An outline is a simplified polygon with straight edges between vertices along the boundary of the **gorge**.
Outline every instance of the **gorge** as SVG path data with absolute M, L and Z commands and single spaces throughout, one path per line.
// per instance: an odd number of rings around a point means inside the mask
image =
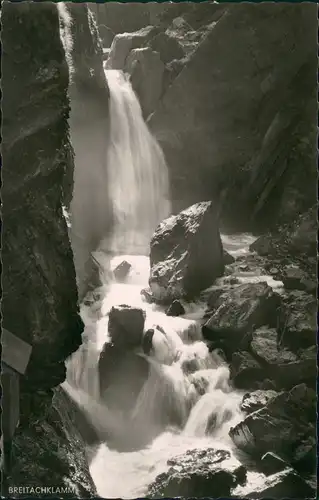
M 21 416 L 14 440 L 14 465 L 8 485 L 69 486 L 68 497 L 137 498 L 193 497 L 264 498 L 310 498 L 314 496 L 316 455 L 316 246 L 315 182 L 316 130 L 314 94 L 316 85 L 314 5 L 284 6 L 213 4 L 144 4 L 133 12 L 128 4 L 16 4 L 6 3 L 2 16 L 4 53 L 3 80 L 3 217 L 3 325 L 32 344 L 34 353 L 21 387 Z M 277 21 L 272 36 L 266 26 L 270 20 Z M 33 28 L 39 22 L 52 30 L 37 30 Z M 23 22 L 18 41 L 13 35 Z M 32 36 L 32 45 L 25 51 L 26 40 Z M 231 50 L 236 55 L 230 69 Z M 273 47 L 280 47 L 278 60 Z

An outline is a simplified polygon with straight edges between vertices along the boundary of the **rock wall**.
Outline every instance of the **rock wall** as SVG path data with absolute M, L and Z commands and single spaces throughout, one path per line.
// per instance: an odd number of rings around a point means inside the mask
M 75 265 L 80 296 L 84 295 L 91 280 L 94 267 L 90 253 L 96 249 L 101 239 L 105 237 L 112 224 L 111 208 L 107 193 L 107 169 L 106 160 L 109 124 L 108 105 L 109 92 L 103 69 L 103 54 L 98 32 L 94 17 L 86 4 L 77 4 L 68 2 L 59 4 L 59 9 L 62 37 L 68 60 L 70 79 L 69 91 L 71 108 L 70 117 L 70 134 L 75 156 L 74 186 L 72 200 L 70 204 L 71 220 L 71 233 L 72 245 L 75 257 Z
M 3 326 L 34 347 L 27 371 L 21 382 L 20 424 L 14 444 L 13 469 L 9 484 L 18 485 L 74 486 L 77 496 L 93 494 L 94 490 L 87 468 L 82 445 L 71 425 L 68 432 L 75 438 L 73 449 L 68 447 L 68 441 L 60 437 L 65 431 L 61 413 L 57 408 L 59 400 L 52 403 L 52 389 L 65 380 L 65 359 L 80 346 L 83 326 L 79 313 L 73 256 L 68 236 L 67 224 L 63 212 L 63 205 L 68 203 L 73 173 L 72 154 L 68 131 L 69 100 L 67 95 L 68 81 L 68 70 L 60 37 L 58 11 L 53 3 L 36 4 L 31 2 L 14 3 L 4 2 L 2 14 L 2 89 L 3 93 L 2 152 L 3 166 L 2 173 L 3 227 L 2 250 L 2 304 Z M 51 433 L 49 420 L 54 413 L 54 423 Z
M 315 136 L 313 132 L 316 121 L 316 61 L 316 6 L 308 4 L 289 6 L 272 4 L 268 5 L 241 4 L 225 6 L 188 62 L 168 89 L 150 121 L 150 126 L 161 142 L 170 167 L 174 200 L 178 208 L 209 197 L 217 197 L 224 191 L 224 213 L 234 220 L 240 208 L 243 220 L 251 218 L 251 210 L 254 219 L 266 219 L 266 225 L 274 221 L 274 206 L 280 220 L 282 193 L 289 198 L 294 198 L 294 192 L 299 191 L 299 200 L 294 199 L 295 206 L 290 208 L 288 218 L 296 214 L 314 201 L 313 181 L 315 174 Z M 307 172 L 307 180 L 301 180 L 300 171 Z M 290 185 L 289 195 L 285 191 Z

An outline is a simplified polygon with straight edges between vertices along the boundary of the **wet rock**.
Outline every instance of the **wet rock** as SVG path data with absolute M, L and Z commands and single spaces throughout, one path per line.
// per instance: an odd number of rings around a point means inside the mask
M 251 389 L 253 390 L 257 388 L 256 385 L 258 382 L 263 381 L 265 377 L 265 373 L 263 369 L 256 359 L 254 359 L 250 353 L 246 351 L 234 353 L 231 360 L 231 377 L 234 384 L 237 388 L 242 389 Z
M 277 297 L 266 283 L 251 283 L 240 285 L 220 295 L 214 306 L 214 311 L 212 315 L 204 325 L 202 329 L 204 337 L 209 340 L 218 340 L 227 345 L 232 349 L 240 348 L 244 349 L 248 347 L 251 337 L 250 333 L 253 328 L 266 324 L 275 320 L 278 301 Z
M 180 316 L 185 314 L 185 310 L 183 305 L 182 305 L 180 301 L 176 300 L 174 300 L 171 305 L 170 305 L 166 311 L 166 315 L 169 316 Z
M 146 119 L 154 110 L 163 92 L 163 82 L 165 66 L 161 60 L 159 55 L 160 54 L 147 47 L 133 49 L 127 58 L 125 69 L 125 71 L 130 74 L 132 87 L 139 99 L 143 114 Z
M 281 457 L 291 462 L 294 456 L 294 450 L 303 440 L 307 435 L 315 435 L 315 429 L 316 413 L 315 409 L 316 393 L 304 384 L 300 384 L 288 392 L 281 393 L 269 401 L 265 407 L 250 414 L 241 422 L 231 429 L 229 435 L 240 449 L 244 450 L 256 456 L 261 456 L 271 449 L 274 453 L 278 453 Z
M 224 260 L 224 264 L 227 265 L 231 264 L 235 262 L 235 258 L 229 253 L 224 249 L 223 252 Z
M 133 307 L 126 305 L 121 305 L 117 306 L 113 306 L 109 313 L 109 317 L 108 330 L 112 341 L 114 345 L 121 348 L 130 349 L 140 346 L 142 341 L 145 319 L 145 313 L 142 309 Z
M 238 464 L 232 464 L 228 463 L 231 454 L 225 450 L 204 449 L 206 450 L 195 449 L 189 451 L 182 455 L 168 461 L 167 464 L 171 466 L 169 470 L 159 475 L 151 485 L 148 491 L 148 496 L 151 498 L 198 497 L 227 497 L 235 486 L 244 482 L 246 478 L 246 469 Z
M 304 289 L 302 285 L 303 280 L 307 277 L 306 273 L 299 267 L 295 265 L 291 265 L 284 268 L 282 280 L 286 289 L 293 289 L 302 290 Z
M 266 406 L 269 401 L 278 395 L 278 392 L 273 390 L 257 390 L 250 393 L 245 394 L 242 401 L 241 406 L 241 410 L 246 413 L 249 414 Z
M 293 291 L 282 296 L 279 319 L 279 327 L 283 342 L 288 345 L 293 349 L 306 348 L 316 344 L 317 324 L 317 301 L 315 297 L 302 291 Z
M 150 260 L 151 264 L 151 270 L 149 284 L 156 301 L 168 302 L 184 297 L 189 299 L 195 297 L 203 290 L 213 283 L 216 278 L 222 275 L 224 270 L 223 255 L 223 250 L 218 227 L 216 210 L 212 202 L 202 202 L 194 205 L 176 215 L 170 217 L 162 222 L 157 228 L 151 240 Z
M 133 409 L 138 395 L 149 374 L 149 364 L 145 359 L 131 351 L 126 351 L 109 343 L 106 343 L 99 357 L 98 366 L 100 384 L 100 392 L 101 398 L 107 402 L 108 407 L 118 409 L 124 411 L 129 411 Z
M 140 293 L 143 298 L 144 296 L 145 301 L 150 304 L 151 303 L 153 303 L 155 301 L 153 297 L 150 289 L 145 289 L 147 288 L 143 289 L 142 289 Z
M 263 481 L 251 492 L 244 495 L 245 498 L 258 499 L 270 498 L 279 499 L 287 498 L 292 499 L 314 498 L 315 491 L 302 477 L 297 474 L 290 468 L 270 476 Z
M 70 102 L 70 116 L 69 120 L 70 136 L 74 153 L 74 161 L 75 165 L 73 178 L 74 186 L 70 196 L 70 211 L 72 222 L 70 233 L 80 299 L 84 297 L 89 287 L 94 285 L 98 278 L 94 261 L 91 257 L 102 239 L 111 231 L 112 223 L 112 210 L 111 201 L 104 190 L 107 183 L 107 173 L 104 167 L 105 157 L 105 138 L 108 134 L 109 126 L 109 91 L 103 67 L 103 50 L 94 16 L 86 4 L 71 2 L 59 2 L 60 23 L 61 37 L 65 50 L 69 73 L 69 83 L 68 94 Z M 99 175 L 93 175 L 87 165 L 94 165 Z
M 127 276 L 131 268 L 132 267 L 130 263 L 124 260 L 114 269 L 113 274 L 116 280 L 119 281 L 123 281 Z
M 143 337 L 142 344 L 143 351 L 146 355 L 150 355 L 151 352 L 153 347 L 153 339 L 155 331 L 153 327 L 152 329 L 148 329 L 145 333 Z
M 262 456 L 260 464 L 260 468 L 264 473 L 266 476 L 271 475 L 281 471 L 288 468 L 289 464 L 274 453 L 272 452 L 267 452 L 266 454 Z

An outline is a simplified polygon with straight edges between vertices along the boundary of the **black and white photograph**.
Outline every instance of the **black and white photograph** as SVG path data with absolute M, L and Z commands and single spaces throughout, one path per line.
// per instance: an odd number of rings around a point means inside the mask
M 317 147 L 318 131 L 317 74 L 318 5 L 314 2 L 224 2 L 207 1 L 113 2 L 5 1 L 1 10 L 1 148 L 2 288 L 1 311 L 1 498 L 24 499 L 238 499 L 311 499 L 317 496 L 317 194 Z

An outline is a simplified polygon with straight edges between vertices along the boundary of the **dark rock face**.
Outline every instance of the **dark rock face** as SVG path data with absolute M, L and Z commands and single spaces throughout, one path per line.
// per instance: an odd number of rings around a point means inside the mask
M 149 47 L 143 47 L 132 50 L 127 58 L 125 69 L 130 75 L 131 82 L 133 89 L 138 97 L 145 120 L 153 112 L 163 92 L 165 66 L 164 65 L 160 58 L 160 54 Z
M 261 461 L 261 468 L 266 475 L 271 475 L 281 471 L 289 467 L 289 465 L 277 455 L 275 453 L 271 452 L 267 452 L 266 454 L 262 456 Z
M 69 92 L 71 109 L 69 122 L 71 139 L 75 154 L 74 187 L 70 207 L 72 227 L 70 231 L 80 298 L 84 296 L 90 283 L 96 276 L 96 270 L 90 253 L 96 250 L 100 242 L 112 229 L 112 206 L 107 192 L 108 184 L 106 158 L 108 143 L 109 118 L 108 111 L 109 92 L 103 68 L 103 52 L 96 24 L 92 13 L 85 4 L 70 3 L 59 3 L 59 10 L 62 40 L 64 45 L 68 64 L 70 81 Z
M 149 284 L 155 300 L 165 302 L 184 297 L 192 298 L 213 283 L 215 279 L 223 274 L 224 268 L 222 247 L 215 209 L 212 202 L 201 202 L 190 207 L 182 212 L 163 221 L 156 230 L 151 240 L 150 253 L 151 270 Z
M 116 347 L 129 349 L 137 347 L 141 345 L 143 334 L 145 319 L 145 312 L 141 309 L 125 305 L 113 306 L 109 313 L 109 320 L 108 329 L 112 342 Z
M 279 454 L 283 458 L 287 459 L 290 463 L 294 462 L 295 457 L 294 455 L 295 451 L 302 441 L 307 437 L 315 438 L 316 406 L 315 408 L 316 394 L 314 390 L 308 389 L 304 383 L 295 387 L 289 392 L 282 393 L 269 401 L 265 407 L 252 413 L 236 426 L 230 430 L 230 436 L 238 447 L 251 453 L 256 456 L 261 456 L 269 450 Z
M 209 449 L 201 450 L 193 449 L 167 462 L 171 467 L 168 471 L 163 473 L 157 477 L 149 489 L 148 496 L 151 498 L 197 497 L 212 497 L 216 498 L 229 496 L 232 489 L 238 484 L 245 481 L 246 475 L 246 469 L 242 466 L 232 466 L 226 463 L 230 456 L 229 451 Z
M 74 422 L 74 409 L 66 395 L 61 388 L 56 388 L 54 392 L 52 403 L 48 409 L 44 418 L 30 418 L 27 424 L 18 429 L 13 443 L 14 471 L 12 482 L 14 486 L 25 486 L 28 479 L 28 486 L 36 488 L 51 486 L 55 488 L 69 487 L 69 492 L 62 493 L 63 498 L 89 498 L 96 495 L 95 489 L 89 473 L 87 458 L 84 452 L 85 442 L 77 430 L 77 426 Z M 50 497 L 50 495 L 41 494 L 41 497 Z
M 223 250 L 224 260 L 224 264 L 226 265 L 233 264 L 231 263 L 235 262 L 235 258 L 231 255 L 225 250 Z
M 65 359 L 80 346 L 83 324 L 79 315 L 75 273 L 67 226 L 62 209 L 69 200 L 69 191 L 72 187 L 73 165 L 68 133 L 68 70 L 59 34 L 59 18 L 55 4 L 17 3 L 4 2 L 1 21 L 3 51 L 2 72 L 3 110 L 2 147 L 3 167 L 2 171 L 3 225 L 2 260 L 3 264 L 2 281 L 3 291 L 2 304 L 3 326 L 33 346 L 32 356 L 25 376 L 21 380 L 20 423 L 14 443 L 15 457 L 10 481 L 15 486 L 30 485 L 75 486 L 75 491 L 72 497 L 94 495 L 94 488 L 87 469 L 83 448 L 75 438 L 68 446 L 68 439 L 58 432 L 65 430 L 63 416 L 57 414 L 51 390 L 65 380 Z M 61 411 L 67 411 L 62 402 Z
M 251 344 L 251 349 L 256 358 L 260 360 L 269 365 L 275 365 L 298 361 L 296 360 L 298 359 L 297 355 L 285 348 L 279 345 L 278 333 L 275 329 L 271 329 L 266 327 L 262 327 L 253 332 Z
M 150 121 L 151 128 L 160 140 L 170 167 L 174 203 L 176 211 L 205 198 L 216 199 L 216 195 L 225 192 L 222 213 L 226 221 L 231 220 L 234 226 L 247 226 L 252 219 L 269 227 L 280 220 L 291 220 L 315 203 L 316 153 L 315 109 L 316 105 L 316 7 L 311 5 L 286 6 L 273 4 L 265 5 L 242 4 L 221 6 L 216 20 L 207 27 L 206 34 L 181 71 L 168 88 Z M 197 165 L 199 175 L 194 178 L 192 165 Z M 196 8 L 198 17 L 205 6 L 199 4 Z M 271 24 L 271 34 L 268 29 Z
M 243 350 L 246 348 L 251 338 L 250 334 L 252 329 L 274 320 L 278 303 L 277 297 L 266 283 L 260 283 L 252 284 L 250 283 L 237 286 L 219 295 L 215 303 L 211 301 L 210 306 L 214 309 L 210 311 L 211 316 L 202 328 L 203 334 L 206 339 L 220 343 L 221 346 L 226 345 L 234 350 L 240 346 Z

